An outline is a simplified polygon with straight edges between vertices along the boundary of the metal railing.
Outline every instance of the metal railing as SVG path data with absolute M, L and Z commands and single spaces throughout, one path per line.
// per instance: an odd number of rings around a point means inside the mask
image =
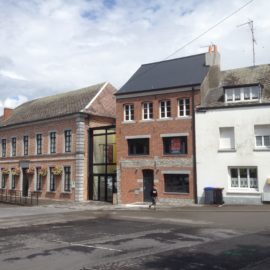
M 13 190 L 1 189 L 0 190 L 0 202 L 12 204 L 23 205 L 38 205 L 39 197 L 38 198 L 39 194 L 36 192 L 30 192 L 29 191 L 28 196 L 23 196 L 23 195 L 22 191 Z

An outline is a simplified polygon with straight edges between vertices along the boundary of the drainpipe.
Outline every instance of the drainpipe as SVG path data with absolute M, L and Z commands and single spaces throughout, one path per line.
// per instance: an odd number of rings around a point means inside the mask
M 195 204 L 198 204 L 197 189 L 197 174 L 196 157 L 196 137 L 195 120 L 195 89 L 196 88 L 192 87 L 192 134 L 193 152 L 193 184 L 194 192 Z

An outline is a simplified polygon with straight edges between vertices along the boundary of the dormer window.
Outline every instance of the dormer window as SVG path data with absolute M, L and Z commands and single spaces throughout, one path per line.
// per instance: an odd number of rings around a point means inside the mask
M 243 102 L 258 101 L 260 97 L 260 86 L 258 85 L 251 85 L 247 86 L 235 87 L 225 88 L 225 101 L 226 103 Z

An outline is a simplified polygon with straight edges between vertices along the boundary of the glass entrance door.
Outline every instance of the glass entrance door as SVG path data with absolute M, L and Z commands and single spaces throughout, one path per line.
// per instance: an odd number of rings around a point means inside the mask
M 99 201 L 103 201 L 112 202 L 113 198 L 113 189 L 115 182 L 116 176 L 114 175 L 106 175 L 108 176 L 102 175 L 95 175 L 93 178 L 93 195 L 92 200 Z

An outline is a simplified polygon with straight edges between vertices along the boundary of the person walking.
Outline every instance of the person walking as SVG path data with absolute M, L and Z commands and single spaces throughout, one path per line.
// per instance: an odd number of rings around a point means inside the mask
M 151 197 L 151 199 L 152 203 L 149 205 L 149 209 L 153 206 L 155 210 L 156 208 L 156 203 L 158 195 L 158 193 L 155 185 L 153 185 L 153 186 L 150 193 Z

